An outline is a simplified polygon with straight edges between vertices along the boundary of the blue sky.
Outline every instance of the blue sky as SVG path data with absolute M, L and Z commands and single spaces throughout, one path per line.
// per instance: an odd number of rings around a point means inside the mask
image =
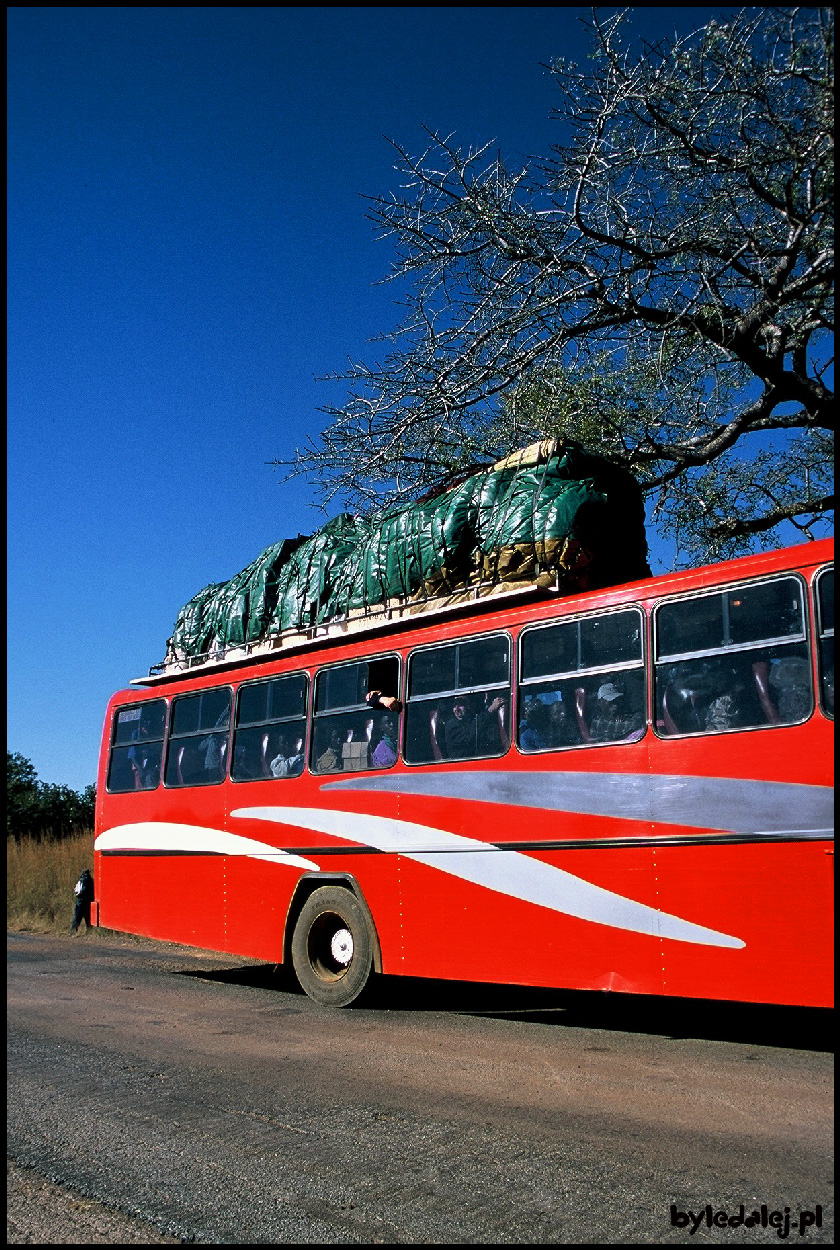
M 344 399 L 343 387 L 314 380 L 374 351 L 367 341 L 399 322 L 395 289 L 373 285 L 387 273 L 391 253 L 366 220 L 364 196 L 397 188 L 389 137 L 417 152 L 424 144 L 423 126 L 452 133 L 462 146 L 495 140 L 504 159 L 513 164 L 559 140 L 554 91 L 543 65 L 557 55 L 586 58 L 585 8 L 42 8 L 9 9 L 9 101 L 8 746 L 30 758 L 42 779 L 81 788 L 95 780 L 102 720 L 108 697 L 160 660 L 178 610 L 202 585 L 229 578 L 269 544 L 323 524 L 310 486 L 286 482 L 268 463 L 319 432 L 326 420 L 317 408 Z M 633 27 L 647 37 L 686 31 L 732 9 L 639 8 L 632 12 Z

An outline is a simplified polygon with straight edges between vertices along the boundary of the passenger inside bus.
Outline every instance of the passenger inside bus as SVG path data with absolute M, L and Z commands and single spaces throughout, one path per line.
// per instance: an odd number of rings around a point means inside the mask
M 796 645 L 744 652 L 735 658 L 708 657 L 663 668 L 657 684 L 664 687 L 661 704 L 660 731 L 669 734 L 717 732 L 770 724 L 793 724 L 808 718 L 812 705 L 810 666 L 803 647 Z
M 591 721 L 588 727 L 589 740 L 593 742 L 635 741 L 644 735 L 644 715 L 640 701 L 629 697 L 623 685 L 618 684 L 617 679 L 600 685 L 597 690 L 595 706 Z
M 724 672 L 717 686 L 717 691 L 709 703 L 704 720 L 704 728 L 710 731 L 719 732 L 740 727 L 746 723 L 743 707 L 744 684 L 733 674 Z
M 710 662 L 713 689 L 705 719 L 705 730 L 718 731 L 770 724 L 794 724 L 808 718 L 812 707 L 810 665 L 800 646 L 746 653 L 738 663 Z
M 486 691 L 483 695 L 456 695 L 452 700 L 448 713 L 441 713 L 438 708 L 433 711 L 430 725 L 434 758 L 443 759 L 459 759 L 498 755 L 508 750 L 509 742 L 506 726 L 507 700 L 501 696 Z
M 546 749 L 551 746 L 550 717 L 550 709 L 548 704 L 542 702 L 537 698 L 532 697 L 525 699 L 523 706 L 523 715 L 519 727 L 519 745 L 523 750 L 528 751 Z
M 184 778 L 182 784 L 212 784 L 222 780 L 225 774 L 228 744 L 228 729 L 230 718 L 230 706 L 226 697 L 225 704 L 213 723 L 211 732 L 197 739 L 190 740 L 178 749 L 177 765 L 179 778 Z M 186 775 L 192 773 L 191 779 Z
M 538 687 L 536 694 L 525 697 L 519 728 L 519 746 L 525 751 L 562 748 L 581 744 L 582 738 L 576 721 L 569 712 L 569 700 L 573 699 L 574 689 L 570 683 L 564 682 L 565 693 L 557 681 Z
M 372 768 L 389 768 L 397 761 L 398 726 L 397 717 L 389 714 L 381 717 L 372 737 L 372 743 L 370 751 L 370 764 Z
M 237 735 L 234 752 L 232 770 L 232 775 L 235 780 L 252 780 L 261 778 L 265 775 L 261 764 L 261 755 L 259 750 L 252 749 L 252 735 L 246 736 L 239 731 Z M 262 736 L 267 740 L 267 734 Z
M 372 708 L 379 709 L 386 709 L 395 713 L 399 713 L 403 706 L 401 700 L 395 696 L 384 694 L 379 690 L 371 690 L 366 696 L 366 701 Z
M 390 767 L 397 759 L 399 735 L 399 722 L 396 714 L 372 708 L 370 712 L 352 712 L 316 719 L 311 757 L 314 769 L 317 773 L 351 772 Z
M 810 665 L 804 656 L 790 655 L 783 658 L 771 660 L 769 668 L 769 681 L 781 722 L 792 723 L 805 719 L 811 712 L 811 696 Z
M 141 720 L 131 737 L 132 744 L 127 753 L 134 789 L 154 789 L 158 785 L 160 774 L 161 742 L 149 742 L 150 727 L 146 719 Z
M 189 739 L 177 745 L 175 759 L 175 784 L 180 785 L 196 785 L 213 784 L 223 779 L 227 746 L 227 736 L 218 734 L 202 739 Z
M 303 753 L 303 738 L 299 736 L 295 737 L 286 733 L 280 733 L 278 753 L 271 760 L 269 765 L 271 776 L 275 778 L 282 778 L 296 776 L 302 772 L 304 764 Z
M 549 703 L 549 744 L 553 749 L 571 745 L 577 745 L 580 741 L 579 733 L 569 714 L 566 702 L 558 698 Z
M 334 724 L 328 728 L 326 743 L 321 750 L 315 752 L 316 772 L 330 772 L 339 771 L 343 768 L 342 749 L 342 735 L 338 727 Z

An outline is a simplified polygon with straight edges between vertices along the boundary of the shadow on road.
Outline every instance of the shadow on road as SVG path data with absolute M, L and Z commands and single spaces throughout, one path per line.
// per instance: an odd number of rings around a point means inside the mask
M 561 1026 L 657 1035 L 678 1039 L 705 1039 L 834 1053 L 833 1012 L 827 1009 L 799 1008 L 703 1000 L 673 999 L 610 992 L 572 991 L 415 978 L 378 976 L 362 1002 L 351 1009 L 357 1011 L 440 1012 L 512 1020 L 547 1026 Z M 290 968 L 265 964 L 221 969 L 179 970 L 178 975 L 303 995 Z

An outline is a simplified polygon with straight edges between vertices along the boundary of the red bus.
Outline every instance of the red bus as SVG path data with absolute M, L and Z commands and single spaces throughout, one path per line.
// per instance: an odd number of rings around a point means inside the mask
M 811 1006 L 830 1005 L 833 979 L 833 541 L 823 541 L 562 599 L 540 592 L 462 604 L 446 612 L 392 612 L 389 619 L 338 623 L 238 654 L 156 672 L 113 697 L 106 716 L 98 781 L 95 870 L 98 923 L 108 928 L 292 966 L 305 992 L 321 1003 L 346 1006 L 362 992 L 372 973 Z

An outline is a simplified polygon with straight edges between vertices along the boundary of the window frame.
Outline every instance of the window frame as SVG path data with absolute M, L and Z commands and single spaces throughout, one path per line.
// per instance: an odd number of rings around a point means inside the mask
M 167 725 L 166 751 L 163 762 L 162 777 L 164 788 L 170 790 L 202 789 L 223 784 L 229 778 L 231 749 L 235 702 L 233 698 L 236 689 L 227 683 L 217 686 L 209 686 L 171 696 Z M 172 735 L 171 728 L 175 706 L 179 700 L 198 697 L 220 690 L 227 690 L 229 695 L 229 719 L 227 733 L 227 749 L 224 769 L 221 777 L 214 781 L 200 782 L 170 783 L 166 781 L 171 745 L 173 741 L 180 742 L 192 738 L 206 737 L 216 733 L 221 734 L 222 730 L 202 729 L 180 734 Z
M 834 628 L 828 629 L 823 629 L 822 612 L 822 602 L 820 592 L 820 584 L 826 576 L 834 574 L 834 564 L 830 563 L 821 567 L 813 577 L 814 633 L 814 649 L 816 661 L 819 692 L 814 700 L 824 716 L 833 722 L 835 718 L 833 712 L 829 711 L 824 702 L 824 678 L 823 655 L 822 640 L 828 638 L 834 639 Z
M 249 681 L 243 681 L 236 687 L 232 711 L 232 734 L 230 746 L 231 760 L 227 775 L 232 784 L 245 784 L 257 781 L 263 782 L 293 780 L 307 770 L 310 733 L 310 700 L 314 682 L 309 671 L 305 669 L 284 673 L 276 673 Z M 304 726 L 303 765 L 301 772 L 287 777 L 238 778 L 233 775 L 233 763 L 235 759 L 237 733 L 241 727 L 246 730 L 300 722 L 301 716 L 282 718 L 256 722 L 240 727 L 238 723 L 238 715 L 241 692 L 245 689 L 260 685 L 301 676 L 304 678 L 303 722 Z
M 514 638 L 509 630 L 495 629 L 484 633 L 449 639 L 434 643 L 416 645 L 407 654 L 405 660 L 405 683 L 404 714 L 401 738 L 401 758 L 406 767 L 421 768 L 449 763 L 461 764 L 476 761 L 501 759 L 508 755 L 514 740 L 513 733 L 509 731 L 509 748 L 497 754 L 468 756 L 441 760 L 412 761 L 408 759 L 405 747 L 405 739 L 408 728 L 408 706 L 443 699 L 452 699 L 459 695 L 482 694 L 493 690 L 508 691 L 508 703 L 512 714 L 516 689 L 514 666 L 515 653 Z M 507 644 L 508 666 L 508 684 L 489 683 L 468 687 L 458 687 L 437 692 L 409 697 L 410 683 L 410 667 L 413 656 L 419 652 L 425 653 L 445 648 L 457 647 L 491 638 L 504 638 Z
M 663 663 L 674 663 L 716 655 L 731 654 L 752 650 L 759 646 L 769 647 L 808 641 L 807 588 L 801 575 L 795 570 L 726 585 L 711 590 L 707 588 L 692 593 L 659 600 L 652 611 L 653 667 Z M 803 629 L 801 635 L 792 634 L 769 636 L 743 643 L 733 643 L 694 651 L 669 653 L 664 659 L 660 655 L 658 645 L 658 620 L 661 609 L 679 603 L 719 597 L 724 598 L 733 591 L 746 590 L 758 585 L 767 585 L 786 580 L 795 580 L 800 584 L 801 598 L 801 617 Z
M 518 753 L 526 758 L 544 754 L 585 749 L 639 745 L 646 736 L 651 723 L 648 670 L 649 645 L 647 620 L 648 616 L 642 603 L 633 602 L 628 604 L 615 605 L 611 608 L 570 615 L 524 627 L 520 632 L 518 642 L 516 694 L 516 720 L 512 739 Z M 562 681 L 629 671 L 641 669 L 642 677 L 644 729 L 639 737 L 630 742 L 624 740 L 582 742 L 524 750 L 519 741 L 520 699 L 528 687 L 555 681 Z M 537 631 L 623 613 L 634 610 L 640 618 L 641 659 L 547 674 L 531 678 L 523 678 L 523 650 L 526 637 Z
M 655 602 L 651 612 L 651 656 L 650 675 L 651 697 L 651 721 L 654 733 L 661 742 L 671 742 L 690 738 L 694 739 L 790 728 L 805 724 L 813 715 L 817 703 L 813 683 L 811 634 L 809 629 L 808 588 L 805 577 L 799 570 L 785 570 L 776 573 L 667 597 Z M 658 691 L 658 667 L 717 656 L 729 656 L 765 648 L 799 644 L 805 646 L 808 658 L 811 687 L 811 705 L 808 714 L 795 721 L 738 726 L 726 729 L 704 729 L 665 734 L 657 726 Z M 658 619 L 661 608 L 675 604 L 724 596 L 760 585 L 765 585 L 792 579 L 798 583 L 800 594 L 800 617 L 803 633 L 770 636 L 748 642 L 673 654 L 660 659 L 659 650 Z
M 139 794 L 152 794 L 162 786 L 165 769 L 166 751 L 168 738 L 170 699 L 164 695 L 134 703 L 120 704 L 113 709 L 113 713 L 106 775 L 105 792 L 110 795 Z M 161 742 L 161 758 L 158 781 L 155 787 L 123 789 L 111 789 L 110 778 L 114 750 L 117 746 L 115 739 L 120 713 L 138 708 L 141 710 L 156 702 L 161 702 L 164 707 L 164 715 L 163 734 L 161 738 L 148 739 L 147 742 Z M 119 750 L 127 749 L 135 744 L 129 742 L 118 745 Z
M 379 661 L 393 659 L 397 661 L 397 697 L 401 698 L 404 678 L 403 658 L 400 652 L 390 650 L 385 652 L 362 656 L 334 663 L 321 664 L 312 672 L 310 687 L 310 710 L 308 718 L 308 740 L 306 746 L 305 766 L 313 777 L 341 777 L 343 769 L 333 772 L 319 771 L 311 757 L 316 738 L 316 722 L 321 719 L 363 711 L 375 711 L 366 701 L 317 711 L 317 683 L 321 673 L 364 664 L 370 665 Z M 355 770 L 352 775 L 371 772 L 381 773 L 387 771 L 403 759 L 402 750 L 403 725 L 399 724 L 396 746 L 396 756 L 394 763 L 383 768 Z M 403 715 L 401 711 L 398 715 L 401 722 Z

